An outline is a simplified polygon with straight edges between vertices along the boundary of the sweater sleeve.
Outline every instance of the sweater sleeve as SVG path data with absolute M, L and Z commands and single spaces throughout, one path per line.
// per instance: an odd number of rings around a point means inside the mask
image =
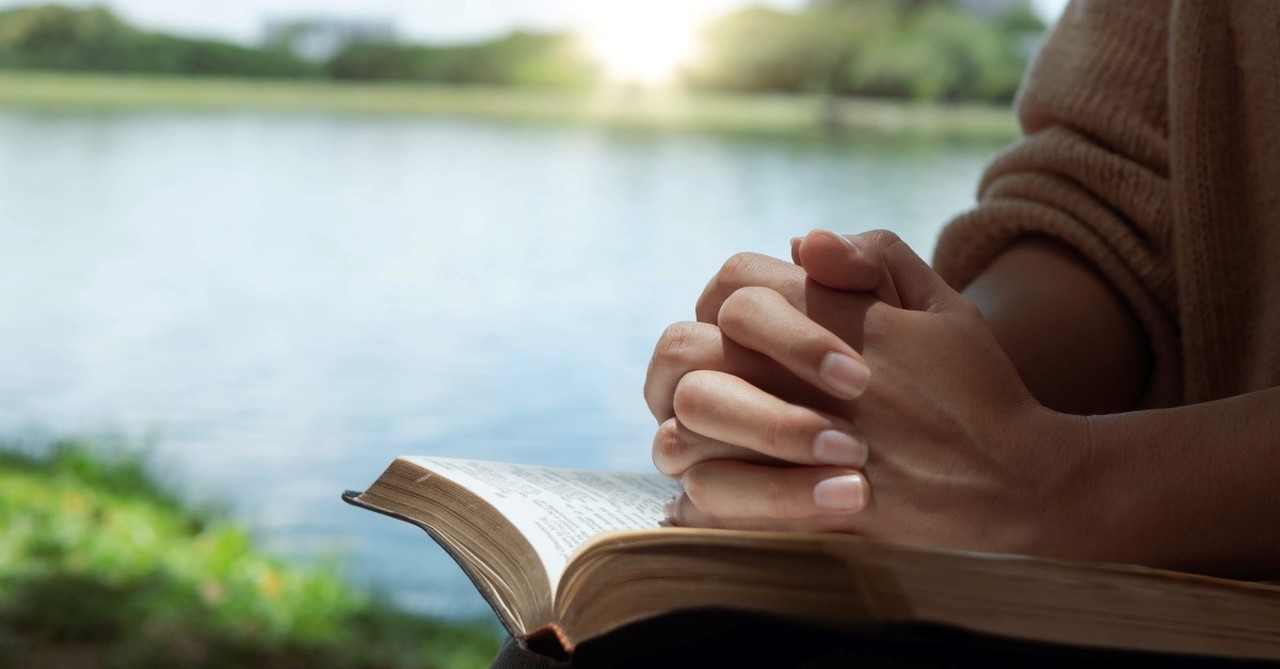
M 1007 247 L 1020 238 L 1033 235 L 1049 236 L 1068 244 L 1092 262 L 1130 306 L 1146 332 L 1155 362 L 1145 404 L 1158 406 L 1176 402 L 1180 387 L 1176 322 L 1177 298 L 1170 236 L 1167 89 L 1168 0 L 1073 0 L 1038 54 L 1018 96 L 1017 110 L 1024 137 L 996 157 L 980 182 L 977 208 L 958 217 L 944 229 L 936 250 L 934 268 L 953 286 L 960 290 L 980 274 Z

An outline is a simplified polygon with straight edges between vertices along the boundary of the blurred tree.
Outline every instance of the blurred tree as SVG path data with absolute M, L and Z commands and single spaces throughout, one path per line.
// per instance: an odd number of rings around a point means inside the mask
M 370 43 L 352 44 L 342 50 L 326 65 L 327 75 L 339 79 L 368 80 L 409 80 L 420 79 L 425 76 L 425 68 L 421 65 L 427 58 L 428 47 L 390 43 Z
M 940 7 L 905 17 L 893 35 L 880 33 L 865 51 L 866 58 L 853 64 L 849 72 L 849 89 L 861 94 L 934 100 L 978 99 L 989 100 L 1011 100 L 1026 64 L 1015 36 L 999 31 L 969 15 Z
M 812 73 L 813 48 L 808 39 L 810 30 L 802 16 L 761 8 L 751 8 L 731 14 L 708 26 L 701 36 L 702 53 L 698 63 L 685 69 L 685 79 L 694 85 L 709 88 L 751 92 L 795 92 L 801 90 Z
M 585 54 L 575 39 L 568 35 L 515 32 L 499 39 L 481 43 L 449 47 L 432 47 L 385 43 L 369 43 L 353 44 L 339 52 L 327 65 L 327 74 L 338 79 L 419 81 L 460 84 L 521 85 L 570 87 L 588 85 L 598 77 L 598 69 Z
M 135 31 L 102 7 L 78 10 L 60 6 L 44 6 L 0 12 L 0 48 L 6 55 L 6 61 L 22 67 L 35 67 L 47 69 L 91 69 L 114 70 L 123 69 L 129 62 L 129 43 Z
M 1026 31 L 1044 28 L 1018 13 L 994 24 L 955 7 L 951 0 L 830 0 L 815 3 L 799 15 L 754 8 L 731 14 L 712 24 L 704 33 L 702 57 L 697 65 L 687 68 L 685 79 L 690 85 L 706 89 L 751 92 L 812 92 L 833 95 L 862 95 L 929 100 L 975 99 L 1005 101 L 1013 98 L 1027 60 Z
M 599 81 L 601 74 L 601 67 L 592 61 L 580 39 L 567 34 L 542 34 L 517 32 L 489 44 L 495 53 L 498 63 L 507 73 L 508 84 L 537 86 L 579 87 Z
M 12 68 L 59 70 L 295 77 L 315 74 L 318 69 L 281 49 L 256 49 L 219 41 L 188 39 L 141 31 L 121 20 L 104 7 L 80 9 L 54 5 L 0 11 L 0 65 Z
M 1047 27 L 1045 23 L 1030 6 L 1026 5 L 1015 9 L 1007 13 L 1001 18 L 1000 25 L 1003 31 L 1015 34 L 1019 33 L 1037 35 L 1044 32 Z

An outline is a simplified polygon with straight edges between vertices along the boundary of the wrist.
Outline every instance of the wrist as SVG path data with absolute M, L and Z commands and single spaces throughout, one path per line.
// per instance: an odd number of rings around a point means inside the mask
M 1152 528 L 1143 519 L 1150 513 L 1142 507 L 1151 500 L 1150 482 L 1133 457 L 1135 448 L 1110 438 L 1108 428 L 1110 416 L 1076 416 L 1045 409 L 1039 418 L 1046 449 L 1052 449 L 1045 460 L 1050 466 L 1042 473 L 1045 483 L 1042 490 L 1041 521 L 1033 554 L 1049 557 L 1116 563 L 1151 564 Z
M 1113 480 L 1114 466 L 1094 441 L 1092 417 L 1057 412 L 1037 403 L 1028 409 L 1019 446 L 1023 451 L 1020 461 L 1031 475 L 1032 502 L 1027 506 L 1031 517 L 1024 520 L 1027 524 L 1023 553 L 1045 557 L 1087 560 L 1114 560 L 1119 553 L 1114 539 L 1123 534 L 1122 504 Z

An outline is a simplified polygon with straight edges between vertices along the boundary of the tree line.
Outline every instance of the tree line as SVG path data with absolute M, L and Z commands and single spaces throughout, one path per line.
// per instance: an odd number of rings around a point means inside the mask
M 218 75 L 256 77 L 298 77 L 323 75 L 323 67 L 305 62 L 286 49 L 269 47 L 248 47 L 218 40 L 194 39 L 141 30 L 128 24 L 103 7 L 81 9 L 55 5 L 0 10 L 0 68 L 13 69 L 191 75 Z
M 679 73 L 682 85 L 707 91 L 859 95 L 928 100 L 1008 100 L 1013 96 L 1035 39 L 1045 28 L 1026 8 L 990 21 L 963 10 L 951 0 L 825 0 L 796 13 L 749 7 L 709 23 L 702 33 L 697 57 Z M 218 40 L 188 38 L 136 28 L 103 7 L 81 8 L 47 5 L 0 11 L 0 68 L 43 70 L 442 83 L 586 88 L 602 82 L 603 69 L 574 34 L 515 32 L 495 39 L 462 45 L 440 46 L 390 42 L 351 43 L 327 60 L 316 62 L 298 56 L 285 42 L 246 46 Z

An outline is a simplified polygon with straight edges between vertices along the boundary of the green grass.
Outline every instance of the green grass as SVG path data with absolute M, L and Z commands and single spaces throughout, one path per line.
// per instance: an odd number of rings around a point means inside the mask
M 123 452 L 102 456 L 102 449 L 61 442 L 37 457 L 4 450 L 0 457 L 0 666 L 46 667 L 77 666 L 114 667 L 487 667 L 499 643 L 488 624 L 445 622 L 399 612 L 381 599 L 348 587 L 332 568 L 293 566 L 255 550 L 249 534 L 216 511 L 194 508 L 155 481 L 140 457 Z
M 414 84 L 363 84 L 312 80 L 272 81 L 142 76 L 0 72 L 0 106 L 58 109 L 125 110 L 256 110 L 286 113 L 309 112 L 370 115 L 449 115 L 537 122 L 580 124 L 647 130 L 702 131 L 781 135 L 831 133 L 846 133 L 1002 142 L 1016 135 L 1017 127 L 1008 107 L 981 105 L 933 105 L 869 99 L 841 99 L 834 101 L 817 96 L 692 94 L 673 91 L 608 90 L 585 92 L 540 89 L 465 87 Z

